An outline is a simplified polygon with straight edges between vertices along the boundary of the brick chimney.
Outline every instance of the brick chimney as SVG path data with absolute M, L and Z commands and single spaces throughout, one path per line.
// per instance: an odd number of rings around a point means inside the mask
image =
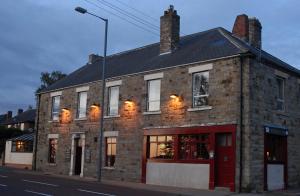
M 12 111 L 8 111 L 6 117 L 7 120 L 12 118 Z
M 23 109 L 18 109 L 18 111 L 17 115 L 21 115 L 19 114 L 23 113 Z
M 234 35 L 247 42 L 248 42 L 249 38 L 249 23 L 248 16 L 244 14 L 237 16 L 232 30 L 233 35 Z
M 262 44 L 261 33 L 262 26 L 260 22 L 257 18 L 253 17 L 255 18 L 249 18 L 249 41 L 250 45 L 251 45 L 257 48 L 261 49 Z
M 164 10 L 164 15 L 160 17 L 160 54 L 168 53 L 171 52 L 177 48 L 178 48 L 180 37 L 180 16 L 177 15 L 177 11 L 175 10 L 173 5 L 170 5 L 169 9 L 165 11 Z
M 104 57 L 99 56 L 95 54 L 90 54 L 89 57 L 88 63 L 90 64 L 94 63 L 99 60 L 103 58 Z
M 261 31 L 262 27 L 261 24 L 257 18 L 249 18 L 247 15 L 243 14 L 237 16 L 232 30 L 233 35 L 249 43 L 252 46 L 261 49 L 262 42 L 261 37 Z

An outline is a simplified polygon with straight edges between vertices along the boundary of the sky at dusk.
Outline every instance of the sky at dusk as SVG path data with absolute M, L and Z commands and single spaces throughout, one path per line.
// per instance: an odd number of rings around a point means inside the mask
M 258 18 L 262 24 L 262 45 L 263 49 L 284 61 L 300 69 L 300 14 L 299 10 L 300 0 L 274 0 L 270 1 L 254 0 L 249 1 L 235 0 L 150 0 L 39 0 L 24 0 L 20 1 L 2 0 L 0 10 L 0 114 L 6 113 L 9 109 L 15 112 L 19 108 L 25 109 L 30 105 L 36 106 L 34 92 L 40 84 L 40 72 L 50 72 L 54 70 L 58 70 L 68 74 L 82 66 L 87 62 L 89 54 L 93 53 L 102 55 L 103 47 L 104 25 L 102 21 L 88 15 L 83 15 L 74 11 L 75 6 L 81 6 L 92 12 L 109 20 L 108 45 L 108 54 L 111 54 L 153 43 L 159 41 L 159 30 L 153 30 L 155 34 L 147 32 L 112 14 L 120 14 L 104 4 L 108 2 L 147 20 L 159 27 L 159 18 L 171 3 L 174 6 L 181 18 L 181 32 L 185 35 L 202 31 L 217 27 L 223 27 L 231 31 L 236 16 L 242 13 Z M 131 21 L 128 17 L 123 16 L 124 19 Z

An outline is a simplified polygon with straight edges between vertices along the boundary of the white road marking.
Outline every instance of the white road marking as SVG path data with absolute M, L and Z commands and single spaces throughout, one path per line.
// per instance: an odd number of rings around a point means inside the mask
M 32 183 L 45 185 L 49 186 L 58 187 L 58 185 L 52 184 L 42 182 L 27 180 L 23 179 L 22 181 Z
M 99 195 L 110 196 L 117 196 L 115 195 L 104 193 L 96 192 L 82 189 L 78 189 L 78 191 L 90 193 Z
M 0 186 L 4 187 L 8 186 L 4 184 L 0 184 Z
M 7 178 L 7 176 L 1 175 L 0 176 L 2 178 Z
M 48 196 L 53 196 L 53 195 L 42 193 L 28 190 L 24 190 L 25 192 L 32 193 L 37 195 Z

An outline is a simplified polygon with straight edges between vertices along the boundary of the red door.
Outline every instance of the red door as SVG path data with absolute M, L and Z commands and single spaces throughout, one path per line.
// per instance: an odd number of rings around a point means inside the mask
M 215 186 L 218 187 L 228 187 L 232 190 L 234 186 L 234 151 L 232 133 L 219 133 L 217 134 L 216 135 L 216 157 L 215 161 L 216 173 L 215 171 L 216 178 L 216 182 Z

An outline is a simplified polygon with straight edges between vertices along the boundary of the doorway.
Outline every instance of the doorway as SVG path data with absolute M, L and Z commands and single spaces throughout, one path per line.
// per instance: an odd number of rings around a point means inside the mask
M 218 187 L 226 187 L 230 188 L 234 187 L 234 173 L 235 175 L 234 169 L 235 161 L 234 156 L 235 158 L 234 153 L 233 134 L 231 133 L 217 133 L 216 136 L 216 147 L 215 151 L 216 155 L 215 160 L 215 170 L 216 168 L 215 174 L 216 182 L 215 186 Z
M 81 173 L 81 169 L 82 153 L 82 147 L 80 145 L 79 138 L 76 138 L 75 141 L 75 163 L 74 174 L 76 175 L 80 175 Z

